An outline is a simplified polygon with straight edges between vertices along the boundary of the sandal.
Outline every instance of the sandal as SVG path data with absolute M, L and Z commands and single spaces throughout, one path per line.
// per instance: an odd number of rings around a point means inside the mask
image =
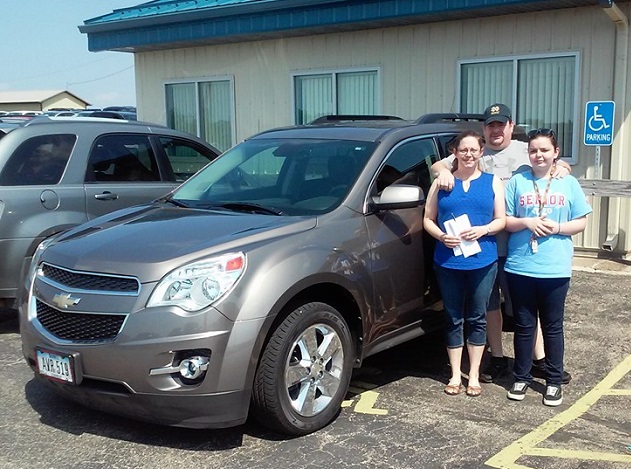
M 444 390 L 445 393 L 450 396 L 455 396 L 461 393 L 462 391 L 462 386 L 459 382 L 459 384 L 447 384 L 447 385 Z
M 470 397 L 479 397 L 482 392 L 482 390 L 480 386 L 467 386 L 466 391 L 466 395 Z

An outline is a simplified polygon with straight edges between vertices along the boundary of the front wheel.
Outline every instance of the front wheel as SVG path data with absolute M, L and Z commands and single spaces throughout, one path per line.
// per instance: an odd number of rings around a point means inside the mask
M 302 435 L 318 430 L 332 421 L 339 412 L 350 382 L 353 361 L 351 336 L 345 321 L 337 310 L 325 303 L 313 302 L 301 306 L 289 314 L 273 332 L 263 351 L 254 380 L 252 410 L 255 417 L 262 424 L 275 430 L 292 435 Z

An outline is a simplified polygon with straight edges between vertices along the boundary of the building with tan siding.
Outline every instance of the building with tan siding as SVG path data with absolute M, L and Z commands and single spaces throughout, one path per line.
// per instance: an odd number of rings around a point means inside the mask
M 0 111 L 45 111 L 51 109 L 63 108 L 82 109 L 87 107 L 89 103 L 67 91 L 61 90 L 34 90 L 30 91 L 8 91 L 0 92 Z

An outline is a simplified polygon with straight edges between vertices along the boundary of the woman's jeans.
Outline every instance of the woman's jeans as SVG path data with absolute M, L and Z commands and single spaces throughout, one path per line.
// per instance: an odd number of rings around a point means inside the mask
M 445 268 L 434 264 L 447 318 L 446 331 L 446 342 L 448 348 L 458 348 L 464 346 L 464 323 L 466 323 L 467 344 L 475 346 L 486 346 L 486 313 L 487 305 L 497 272 L 497 263 L 495 262 L 483 268 L 468 270 L 460 270 Z
M 532 379 L 531 370 L 538 315 L 542 328 L 545 354 L 546 379 L 547 385 L 561 386 L 562 382 L 564 351 L 563 325 L 565 300 L 569 289 L 570 278 L 537 278 L 524 276 L 507 272 L 507 277 L 513 309 L 515 331 L 514 336 L 514 347 L 515 351 L 514 374 L 516 380 L 530 383 Z

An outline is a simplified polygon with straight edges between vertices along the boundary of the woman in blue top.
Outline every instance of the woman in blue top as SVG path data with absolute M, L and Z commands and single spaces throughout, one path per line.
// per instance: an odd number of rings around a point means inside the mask
M 453 191 L 441 190 L 436 179 L 428 192 L 424 218 L 424 228 L 431 236 L 440 241 L 435 247 L 434 264 L 447 318 L 446 337 L 447 349 L 451 370 L 451 377 L 445 389 L 447 395 L 457 395 L 462 391 L 461 378 L 461 362 L 464 345 L 464 322 L 467 322 L 467 349 L 470 363 L 469 378 L 466 394 L 472 396 L 480 396 L 479 370 L 486 342 L 486 308 L 497 271 L 497 251 L 495 235 L 505 227 L 505 207 L 503 186 L 499 178 L 480 170 L 478 164 L 483 148 L 483 138 L 475 132 L 467 131 L 457 136 L 452 150 L 458 163 L 453 173 L 455 179 Z
M 507 231 L 511 232 L 508 244 L 508 254 L 505 266 L 515 322 L 514 344 L 515 354 L 514 372 L 515 382 L 508 393 L 508 399 L 523 400 L 531 380 L 532 352 L 536 334 L 537 317 L 539 316 L 543 333 L 545 353 L 546 387 L 543 403 L 549 406 L 556 406 L 562 403 L 562 383 L 564 344 L 563 332 L 564 306 L 570 282 L 573 247 L 571 236 L 584 230 L 586 223 L 586 215 L 592 211 L 577 180 L 572 176 L 556 179 L 552 177 L 559 154 L 555 132 L 549 129 L 537 129 L 529 133 L 529 154 L 532 170 L 519 173 L 512 177 L 506 188 Z

